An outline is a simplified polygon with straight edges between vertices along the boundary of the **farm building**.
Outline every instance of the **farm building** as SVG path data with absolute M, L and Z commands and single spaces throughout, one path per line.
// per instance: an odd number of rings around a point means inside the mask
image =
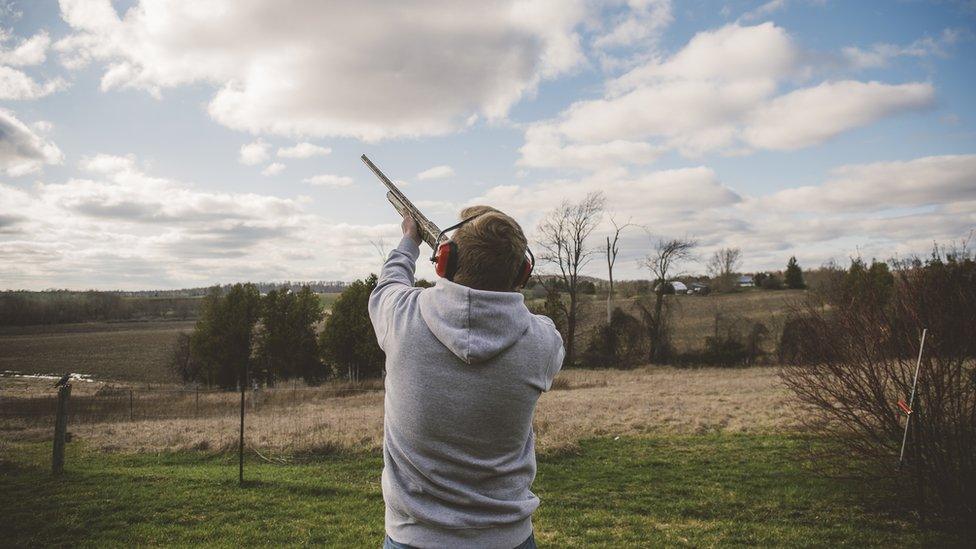
M 754 279 L 752 275 L 743 275 L 738 278 L 737 285 L 740 287 L 754 287 L 755 285 Z

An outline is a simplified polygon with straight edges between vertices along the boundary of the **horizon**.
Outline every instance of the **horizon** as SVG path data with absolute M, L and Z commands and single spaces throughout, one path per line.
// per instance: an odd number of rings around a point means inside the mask
M 701 273 L 712 250 L 741 247 L 744 273 L 782 270 L 793 255 L 806 272 L 833 260 L 926 257 L 934 245 L 965 241 L 976 227 L 976 6 L 970 1 L 841 2 L 826 0 L 788 0 L 673 3 L 667 0 L 554 2 L 541 0 L 443 5 L 420 1 L 406 20 L 397 8 L 329 3 L 272 5 L 124 0 L 19 2 L 0 0 L 0 288 L 15 290 L 174 291 L 252 280 L 346 281 L 367 277 L 400 238 L 398 215 L 385 199 L 385 190 L 358 158 L 364 152 L 439 226 L 448 226 L 465 204 L 489 203 L 515 216 L 533 243 L 536 223 L 563 199 L 575 200 L 596 189 L 607 193 L 607 215 L 591 242 L 599 250 L 612 217 L 646 227 L 624 233 L 614 279 L 641 280 L 651 276 L 638 265 L 656 237 L 686 237 L 698 240 L 697 259 L 680 270 Z M 597 256 L 583 274 L 605 280 L 606 270 Z M 419 262 L 417 277 L 436 279 L 427 261 Z

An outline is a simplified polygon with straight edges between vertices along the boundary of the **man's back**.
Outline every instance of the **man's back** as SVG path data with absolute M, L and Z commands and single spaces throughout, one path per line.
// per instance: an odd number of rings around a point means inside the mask
M 479 291 L 444 280 L 427 290 L 412 287 L 414 263 L 419 252 L 414 242 L 406 238 L 391 255 L 370 300 L 370 314 L 381 346 L 386 354 L 383 493 L 387 507 L 387 532 L 396 542 L 417 546 L 466 546 L 515 547 L 532 533 L 531 514 L 540 502 L 529 490 L 536 471 L 532 417 L 539 394 L 549 388 L 563 358 L 562 340 L 549 318 L 530 314 L 520 293 Z

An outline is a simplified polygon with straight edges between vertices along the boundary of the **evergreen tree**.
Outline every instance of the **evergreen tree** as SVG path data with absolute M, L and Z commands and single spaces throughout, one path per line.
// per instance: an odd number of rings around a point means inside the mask
M 356 281 L 348 286 L 337 299 L 319 337 L 321 355 L 325 363 L 336 368 L 337 373 L 355 381 L 366 378 L 383 376 L 385 356 L 377 343 L 375 333 L 368 315 L 368 299 L 377 282 L 377 275 L 371 275 L 367 279 Z
M 315 328 L 324 316 L 323 307 L 318 297 L 306 284 L 296 293 L 287 288 L 272 290 L 262 299 L 261 312 L 261 327 L 257 339 L 255 374 L 266 383 L 272 386 L 279 379 L 303 378 L 309 383 L 321 381 L 327 376 L 319 358 L 319 352 Z
M 802 271 L 796 260 L 795 256 L 791 256 L 788 262 L 785 273 L 785 282 L 788 288 L 793 289 L 802 289 L 806 287 L 803 277 Z
M 236 388 L 243 381 L 245 369 L 250 365 L 255 323 L 259 317 L 260 295 L 254 284 L 233 284 L 224 296 L 219 287 L 212 288 L 204 299 L 199 320 L 190 339 L 190 352 L 200 366 L 200 380 L 210 386 L 215 385 L 228 389 Z

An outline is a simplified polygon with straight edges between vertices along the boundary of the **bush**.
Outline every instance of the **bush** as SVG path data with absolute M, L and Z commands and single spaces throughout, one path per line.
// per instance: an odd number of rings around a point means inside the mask
M 765 290 L 780 290 L 784 288 L 783 282 L 781 280 L 777 275 L 773 274 L 769 274 L 763 278 L 759 284 L 760 287 Z
M 632 368 L 641 362 L 645 353 L 643 342 L 643 329 L 639 320 L 628 314 L 618 307 L 613 310 L 610 323 L 602 325 L 592 339 L 583 354 L 583 363 L 589 367 L 600 368 Z
M 748 366 L 756 363 L 763 357 L 762 342 L 768 332 L 766 326 L 759 322 L 752 323 L 747 331 L 743 330 L 745 323 L 739 319 L 717 314 L 715 320 L 715 331 L 713 335 L 705 338 L 704 346 L 700 356 L 687 355 L 684 361 L 692 360 L 705 365 L 725 367 Z
M 806 417 L 810 426 L 838 441 L 869 465 L 872 475 L 883 473 L 905 477 L 913 482 L 898 482 L 902 486 L 916 486 L 909 496 L 920 508 L 976 520 L 976 365 L 976 266 L 968 252 L 946 253 L 937 250 L 929 260 L 896 264 L 893 272 L 884 264 L 875 262 L 871 267 L 856 259 L 830 297 L 830 307 L 812 300 L 794 313 L 785 331 L 781 354 L 787 361 L 781 376 L 800 401 L 814 411 Z M 904 415 L 898 412 L 897 400 L 908 401 L 913 379 L 921 329 L 929 329 L 921 364 L 904 471 L 897 468 L 904 427 Z

